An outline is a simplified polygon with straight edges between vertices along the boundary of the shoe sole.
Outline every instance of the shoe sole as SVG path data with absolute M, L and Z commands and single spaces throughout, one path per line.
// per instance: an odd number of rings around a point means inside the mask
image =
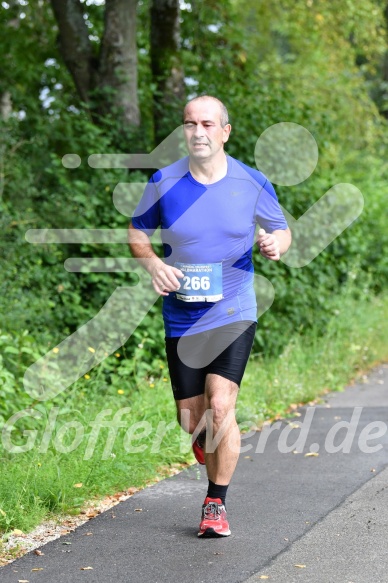
M 212 528 L 208 528 L 203 532 L 198 532 L 198 537 L 205 538 L 215 538 L 226 537 L 231 535 L 231 531 L 229 529 L 226 533 L 221 533 L 216 531 Z

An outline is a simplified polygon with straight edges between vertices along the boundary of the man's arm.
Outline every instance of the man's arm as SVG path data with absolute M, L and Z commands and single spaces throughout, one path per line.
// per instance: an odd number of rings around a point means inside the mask
M 280 257 L 290 248 L 292 238 L 290 229 L 289 228 L 282 230 L 275 230 L 270 234 L 266 233 L 264 229 L 260 229 L 258 234 L 257 243 L 261 254 L 268 259 L 275 261 L 279 261 Z
M 167 265 L 156 254 L 153 250 L 149 237 L 142 231 L 134 227 L 131 223 L 129 227 L 128 238 L 129 246 L 132 254 L 138 261 L 148 272 L 151 276 L 153 286 L 156 292 L 163 296 L 167 296 L 169 291 L 175 291 L 180 288 L 180 284 L 178 278 L 183 278 L 184 276 L 180 270 L 172 266 Z

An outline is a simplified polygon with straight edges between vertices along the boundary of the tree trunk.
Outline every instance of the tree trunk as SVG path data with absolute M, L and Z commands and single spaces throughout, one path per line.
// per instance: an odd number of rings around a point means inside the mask
M 137 55 L 136 32 L 136 12 L 137 0 L 106 0 L 105 25 L 100 57 L 100 81 L 99 86 L 103 91 L 102 95 L 107 94 L 107 98 L 102 101 L 102 113 L 109 113 L 112 104 L 117 110 L 117 114 L 125 127 L 140 125 L 140 116 L 137 93 Z M 109 95 L 112 87 L 114 91 L 114 101 L 110 102 Z
M 89 31 L 84 19 L 83 6 L 79 0 L 50 0 L 59 30 L 59 46 L 61 54 L 74 82 L 81 100 L 89 105 L 92 117 L 97 124 L 101 124 L 106 114 L 114 114 L 119 125 L 124 131 L 140 124 L 140 116 L 138 104 L 137 87 L 136 0 L 106 0 L 105 11 L 105 24 L 99 57 L 93 55 L 93 49 L 89 37 Z
M 158 143 L 171 133 L 181 121 L 182 107 L 185 97 L 184 77 L 180 57 L 180 20 L 179 0 L 152 0 L 151 11 L 151 66 L 153 78 L 156 88 L 154 95 L 154 125 L 156 142 Z
M 86 103 L 89 102 L 90 94 L 92 87 L 92 72 L 93 68 L 92 61 L 92 49 L 87 26 L 84 19 L 82 6 L 79 0 L 50 0 L 59 30 L 59 35 L 58 39 L 60 52 L 65 63 L 72 77 L 81 100 Z

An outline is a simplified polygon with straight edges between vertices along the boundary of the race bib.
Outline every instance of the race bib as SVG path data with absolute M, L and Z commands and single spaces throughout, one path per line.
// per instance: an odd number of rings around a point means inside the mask
M 174 266 L 179 269 L 184 273 L 184 277 L 181 281 L 181 287 L 176 293 L 177 299 L 188 302 L 216 302 L 223 298 L 222 279 L 222 263 L 194 264 L 175 262 Z

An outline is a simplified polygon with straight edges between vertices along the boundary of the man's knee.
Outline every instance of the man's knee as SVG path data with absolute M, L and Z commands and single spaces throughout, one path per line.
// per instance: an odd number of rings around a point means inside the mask
M 234 403 L 234 399 L 232 399 L 227 395 L 220 393 L 211 396 L 209 400 L 209 412 L 211 416 L 211 420 L 213 424 L 217 427 L 221 426 L 222 424 L 234 421 L 235 417 Z
M 205 420 L 204 413 L 202 408 L 199 410 L 190 408 L 181 404 L 178 400 L 176 403 L 177 407 L 177 419 L 179 424 L 186 433 L 192 434 L 196 432 L 200 432 L 205 426 Z

